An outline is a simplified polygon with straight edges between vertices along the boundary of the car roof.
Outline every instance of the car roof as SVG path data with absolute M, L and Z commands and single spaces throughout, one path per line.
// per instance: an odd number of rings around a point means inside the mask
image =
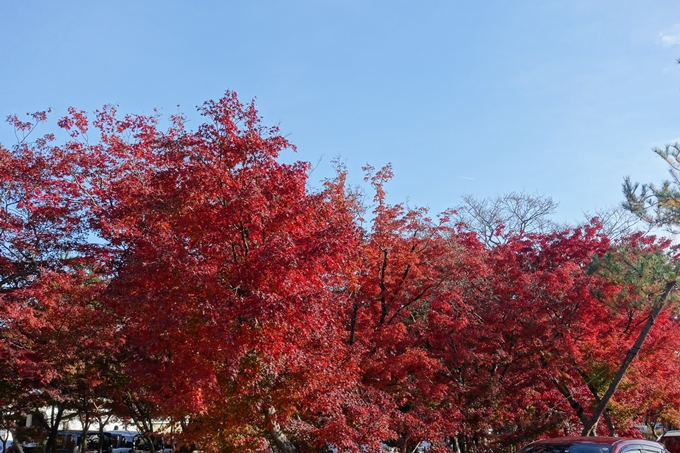
M 583 443 L 611 445 L 612 446 L 616 444 L 633 444 L 653 446 L 662 446 L 656 442 L 650 441 L 643 439 L 616 437 L 606 437 L 590 436 L 588 437 L 563 437 L 542 439 L 532 443 L 533 444 L 542 444 Z
M 661 435 L 663 436 L 660 437 L 675 437 L 680 436 L 680 430 L 671 430 Z

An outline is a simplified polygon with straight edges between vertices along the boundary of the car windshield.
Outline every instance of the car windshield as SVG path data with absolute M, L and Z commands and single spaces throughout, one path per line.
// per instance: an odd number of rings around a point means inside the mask
M 608 445 L 595 443 L 541 443 L 529 445 L 521 449 L 518 453 L 611 453 L 612 447 Z

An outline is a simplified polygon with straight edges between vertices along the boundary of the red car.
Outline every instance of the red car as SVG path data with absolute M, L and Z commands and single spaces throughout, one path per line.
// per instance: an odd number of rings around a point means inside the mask
M 670 453 L 680 453 L 680 430 L 672 430 L 665 433 L 656 440 L 660 443 L 663 444 Z
M 639 439 L 612 437 L 563 437 L 561 438 L 552 438 L 540 440 L 529 444 L 520 449 L 517 453 L 669 453 L 663 445 L 656 442 Z

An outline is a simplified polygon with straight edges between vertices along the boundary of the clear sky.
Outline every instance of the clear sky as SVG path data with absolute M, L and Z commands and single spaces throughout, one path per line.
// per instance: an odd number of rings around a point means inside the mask
M 164 0 L 68 1 L 0 0 L 0 115 L 52 108 L 54 121 L 70 106 L 90 111 L 108 103 L 119 104 L 120 112 L 151 113 L 154 106 L 168 114 L 177 112 L 177 105 L 198 124 L 194 106 L 221 96 L 226 89 L 235 90 L 243 101 L 255 97 L 265 124 L 278 124 L 299 151 L 283 158 L 320 162 L 311 177 L 316 182 L 331 174 L 331 160 L 338 155 L 346 162 L 354 182 L 362 181 L 361 167 L 367 162 L 377 167 L 392 162 L 396 177 L 388 187 L 390 201 L 430 207 L 434 213 L 459 204 L 462 193 L 485 197 L 521 190 L 548 195 L 560 202 L 558 217 L 562 220 L 580 220 L 582 213 L 621 202 L 621 181 L 627 174 L 640 181 L 659 181 L 665 177 L 664 165 L 650 150 L 680 136 L 680 2 L 667 0 L 648 2 L 621 0 L 465 0 L 300 0 L 180 1 Z M 13 142 L 10 126 L 1 126 L 0 139 L 6 147 Z

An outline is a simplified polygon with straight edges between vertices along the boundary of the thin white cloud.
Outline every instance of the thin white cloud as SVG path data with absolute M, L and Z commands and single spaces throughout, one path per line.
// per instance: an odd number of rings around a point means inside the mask
M 659 33 L 659 41 L 663 47 L 670 47 L 676 45 L 680 45 L 680 24 L 675 24 L 669 32 L 663 32 Z
M 457 178 L 469 180 L 475 180 L 475 178 L 463 176 L 457 176 Z

